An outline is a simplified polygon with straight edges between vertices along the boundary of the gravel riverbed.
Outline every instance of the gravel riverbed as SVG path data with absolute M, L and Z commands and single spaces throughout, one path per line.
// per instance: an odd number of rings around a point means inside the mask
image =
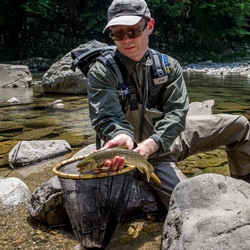
M 16 209 L 12 209 L 4 212 L 4 208 L 0 208 L 0 250 L 15 250 L 19 249 L 26 250 L 81 250 L 75 236 L 70 227 L 57 227 L 51 228 L 34 221 L 30 216 L 27 207 L 21 205 Z M 161 235 L 164 220 L 158 221 L 151 221 L 144 218 L 136 218 L 124 222 L 115 234 L 114 237 L 106 249 L 109 250 L 114 250 L 118 248 L 121 250 L 155 250 L 160 249 Z M 1 169 L 1 176 L 16 177 L 25 182 L 32 192 L 43 183 L 55 175 L 51 170 L 51 168 L 47 168 L 42 171 L 32 173 L 26 176 L 21 175 L 18 171 L 7 168 L 5 169 Z

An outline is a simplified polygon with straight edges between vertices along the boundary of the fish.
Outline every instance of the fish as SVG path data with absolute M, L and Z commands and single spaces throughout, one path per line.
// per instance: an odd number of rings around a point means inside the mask
M 154 168 L 143 156 L 139 154 L 134 151 L 130 150 L 120 147 L 114 147 L 116 148 L 111 148 L 97 151 L 87 156 L 79 162 L 75 167 L 79 168 L 79 172 L 83 173 L 88 170 L 101 169 L 106 160 L 110 159 L 111 160 L 116 156 L 124 157 L 125 161 L 125 165 L 132 168 L 136 168 L 141 172 L 145 174 L 146 174 L 147 180 L 149 182 L 151 177 L 158 185 L 162 182 L 160 180 L 154 172 Z

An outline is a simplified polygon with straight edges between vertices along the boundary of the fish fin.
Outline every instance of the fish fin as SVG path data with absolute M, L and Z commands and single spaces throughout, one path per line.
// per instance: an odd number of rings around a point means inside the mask
M 150 175 L 151 178 L 158 184 L 162 183 L 161 182 L 160 180 L 155 173 L 152 172 Z
M 136 166 L 127 164 L 124 165 L 126 166 L 133 169 L 137 167 Z

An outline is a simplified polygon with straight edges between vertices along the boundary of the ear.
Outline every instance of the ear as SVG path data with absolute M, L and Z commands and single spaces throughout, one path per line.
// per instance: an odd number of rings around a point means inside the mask
M 150 35 L 153 31 L 154 29 L 155 20 L 152 18 L 151 18 L 148 23 L 148 27 L 149 29 L 148 30 Z

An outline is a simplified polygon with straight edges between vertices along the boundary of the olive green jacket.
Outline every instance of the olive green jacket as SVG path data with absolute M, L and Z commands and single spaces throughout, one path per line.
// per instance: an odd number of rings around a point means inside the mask
M 129 95 L 124 100 L 121 96 L 121 93 L 118 87 L 118 81 L 113 71 L 98 61 L 91 67 L 88 76 L 88 94 L 90 117 L 92 125 L 100 139 L 106 142 L 122 132 L 128 135 L 136 142 L 139 142 L 139 125 L 143 113 L 143 121 L 142 123 L 145 128 L 143 132 L 143 139 L 150 137 L 156 141 L 159 146 L 162 153 L 168 149 L 176 138 L 185 128 L 185 120 L 188 110 L 189 102 L 181 67 L 176 60 L 168 56 L 168 59 L 170 71 L 168 75 L 168 80 L 162 84 L 162 88 L 159 96 L 162 100 L 162 105 L 158 111 L 153 104 L 153 99 L 148 90 L 147 75 L 151 78 L 151 74 L 147 74 L 148 67 L 146 65 L 146 61 L 149 59 L 148 52 L 140 62 L 136 62 L 126 57 L 117 51 L 118 56 L 125 66 L 128 72 L 136 85 L 139 106 L 139 110 L 135 111 L 130 111 L 129 106 Z M 141 110 L 144 102 L 146 111 Z

